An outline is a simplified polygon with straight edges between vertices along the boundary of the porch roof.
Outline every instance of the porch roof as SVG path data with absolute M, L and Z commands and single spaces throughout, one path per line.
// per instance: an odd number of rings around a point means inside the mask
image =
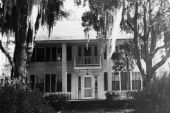
M 49 41 L 47 42 L 56 41 L 84 41 L 88 39 L 85 37 L 84 28 L 83 26 L 82 28 L 81 21 L 69 21 L 63 20 L 65 21 L 58 21 L 51 32 L 51 34 L 49 38 L 48 35 L 48 31 L 47 27 L 42 27 L 38 30 L 37 35 L 35 39 L 36 42 L 42 42 Z M 91 40 L 95 40 L 97 35 L 97 34 L 93 29 L 89 31 L 89 39 Z

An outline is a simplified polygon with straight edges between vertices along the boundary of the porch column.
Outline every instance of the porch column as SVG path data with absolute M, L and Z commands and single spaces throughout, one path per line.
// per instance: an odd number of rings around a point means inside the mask
M 112 66 L 111 62 L 112 62 L 110 58 L 108 56 L 109 56 L 109 52 L 107 50 L 107 63 L 106 66 L 107 64 L 107 69 L 106 69 L 108 73 L 108 91 L 112 91 Z
M 141 74 L 140 74 L 141 86 L 141 90 L 143 90 L 143 78 Z
M 132 91 L 133 90 L 132 87 L 132 71 L 130 71 L 130 90 Z
M 121 72 L 119 70 L 119 85 L 120 89 L 119 89 L 121 92 Z
M 66 43 L 62 43 L 62 92 L 67 92 L 67 62 L 66 55 L 67 57 L 66 47 Z

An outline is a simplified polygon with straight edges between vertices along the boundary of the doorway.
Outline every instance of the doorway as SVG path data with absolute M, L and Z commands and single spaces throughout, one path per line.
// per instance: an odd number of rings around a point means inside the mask
M 94 97 L 94 93 L 93 88 L 94 90 L 93 86 L 94 88 L 93 80 L 92 76 L 84 76 L 83 79 L 83 86 L 82 84 L 83 88 L 83 98 L 86 99 L 92 99 Z

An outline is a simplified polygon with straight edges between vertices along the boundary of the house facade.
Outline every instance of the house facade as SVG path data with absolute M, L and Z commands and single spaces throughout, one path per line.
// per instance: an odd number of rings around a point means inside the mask
M 76 27 L 76 22 L 62 22 L 58 24 L 58 28 L 54 28 L 50 38 L 46 34 L 46 36 L 42 34 L 46 32 L 43 28 L 41 32 L 37 37 L 35 43 L 34 51 L 32 57 L 32 61 L 28 72 L 28 76 L 30 83 L 31 90 L 37 88 L 46 93 L 66 93 L 70 94 L 71 99 L 105 99 L 106 92 L 111 91 L 121 92 L 126 91 L 140 90 L 142 87 L 142 80 L 139 72 L 130 72 L 127 77 L 127 72 L 114 72 L 112 69 L 112 61 L 108 54 L 107 50 L 107 46 L 101 40 L 96 38 L 95 32 L 90 31 L 89 36 L 88 44 L 85 36 L 84 38 L 84 33 L 80 23 Z M 68 26 L 66 28 L 65 24 Z

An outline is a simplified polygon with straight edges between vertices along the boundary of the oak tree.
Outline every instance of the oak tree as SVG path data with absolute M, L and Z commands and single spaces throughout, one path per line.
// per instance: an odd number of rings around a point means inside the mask
M 19 77 L 23 78 L 26 77 L 28 64 L 32 53 L 31 49 L 38 29 L 40 25 L 45 25 L 48 27 L 49 35 L 55 23 L 60 17 L 68 15 L 63 11 L 62 10 L 63 0 L 1 0 L 0 15 L 0 31 L 2 35 L 6 34 L 14 36 L 15 41 L 13 42 L 15 43 L 14 56 L 10 56 L 10 55 L 5 49 L 2 44 L 2 40 L 0 40 L 0 48 L 2 51 L 7 57 L 10 62 L 11 66 L 12 66 L 11 77 Z M 35 24 L 32 24 L 31 19 L 32 10 L 34 6 L 38 7 L 38 12 Z
M 124 0 L 123 3 L 122 19 L 120 24 L 121 28 L 127 32 L 132 33 L 133 35 L 133 44 L 134 42 L 133 52 L 135 57 L 136 63 L 141 73 L 144 80 L 144 85 L 147 85 L 155 75 L 156 70 L 164 64 L 167 60 L 170 55 L 170 40 L 169 36 L 170 30 L 170 23 L 169 19 L 170 13 L 170 5 L 168 0 Z M 158 51 L 159 53 L 162 49 L 163 53 L 162 55 L 161 53 L 161 59 L 155 63 L 153 63 L 155 57 L 158 57 Z M 163 41 L 161 46 L 157 43 L 161 41 L 161 38 Z M 142 65 L 142 58 L 143 60 L 146 65 Z

